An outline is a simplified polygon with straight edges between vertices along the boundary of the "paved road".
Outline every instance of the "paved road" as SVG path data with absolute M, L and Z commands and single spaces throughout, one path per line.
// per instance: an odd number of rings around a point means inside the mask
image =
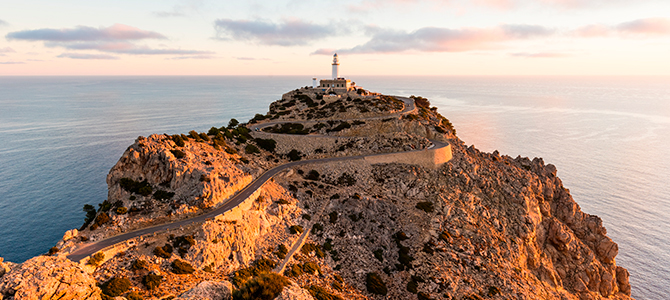
M 195 223 L 202 222 L 208 219 L 224 213 L 232 209 L 242 203 L 267 181 L 280 172 L 286 169 L 301 165 L 319 163 L 323 163 L 348 160 L 362 159 L 368 157 L 389 154 L 387 153 L 380 153 L 380 154 L 337 157 L 326 158 L 291 162 L 272 168 L 261 175 L 222 205 L 211 211 L 198 216 L 165 224 L 149 227 L 118 235 L 99 241 L 88 244 L 76 250 L 67 256 L 68 259 L 77 262 L 105 248 L 137 237 L 161 231 L 177 228 Z M 398 114 L 406 113 L 414 110 L 414 103 L 412 99 L 401 97 L 397 97 L 402 99 L 406 104 L 405 109 Z M 431 140 L 434 145 L 432 148 L 440 148 L 449 145 L 443 142 Z M 260 128 L 283 122 L 273 122 L 271 123 L 264 123 L 253 126 Z M 422 151 L 426 150 L 413 150 L 407 152 Z

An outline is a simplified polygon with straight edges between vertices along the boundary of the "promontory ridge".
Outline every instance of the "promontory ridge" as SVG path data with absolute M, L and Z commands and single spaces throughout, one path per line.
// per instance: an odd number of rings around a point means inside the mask
M 458 139 L 454 126 L 421 96 L 386 95 L 369 91 L 340 76 L 337 54 L 333 62 L 333 77 L 288 92 L 270 104 L 269 111 L 241 124 L 234 119 L 203 132 L 138 136 L 107 175 L 108 197 L 102 204 L 85 206 L 85 223 L 78 229 L 68 230 L 57 244 L 43 254 L 19 264 L 0 261 L 0 300 L 19 299 L 498 299 L 631 299 L 627 269 L 616 265 L 617 244 L 609 238 L 599 217 L 584 213 L 557 176 L 557 168 L 538 159 L 482 152 Z

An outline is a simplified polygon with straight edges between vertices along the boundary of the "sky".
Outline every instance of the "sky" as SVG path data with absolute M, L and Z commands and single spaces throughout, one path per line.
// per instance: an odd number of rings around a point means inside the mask
M 314 1 L 296 0 L 240 1 L 178 0 L 165 1 L 0 0 L 0 76 L 89 75 L 286 75 L 329 76 L 333 52 L 339 55 L 341 76 L 370 75 L 492 75 L 624 75 L 629 76 L 670 75 L 670 0 L 408 0 Z

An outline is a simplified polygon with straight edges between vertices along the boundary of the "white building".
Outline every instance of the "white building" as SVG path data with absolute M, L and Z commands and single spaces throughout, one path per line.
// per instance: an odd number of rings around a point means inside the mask
M 320 80 L 320 84 L 316 87 L 326 92 L 332 91 L 338 94 L 345 93 L 349 91 L 356 90 L 356 84 L 350 80 L 339 76 L 339 64 L 338 55 L 335 53 L 333 57 L 332 70 L 332 79 L 324 79 Z

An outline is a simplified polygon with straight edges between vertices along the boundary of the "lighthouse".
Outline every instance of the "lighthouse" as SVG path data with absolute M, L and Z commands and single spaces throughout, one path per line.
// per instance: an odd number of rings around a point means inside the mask
M 333 57 L 332 70 L 332 79 L 335 80 L 339 78 L 339 65 L 338 56 L 336 52 Z

